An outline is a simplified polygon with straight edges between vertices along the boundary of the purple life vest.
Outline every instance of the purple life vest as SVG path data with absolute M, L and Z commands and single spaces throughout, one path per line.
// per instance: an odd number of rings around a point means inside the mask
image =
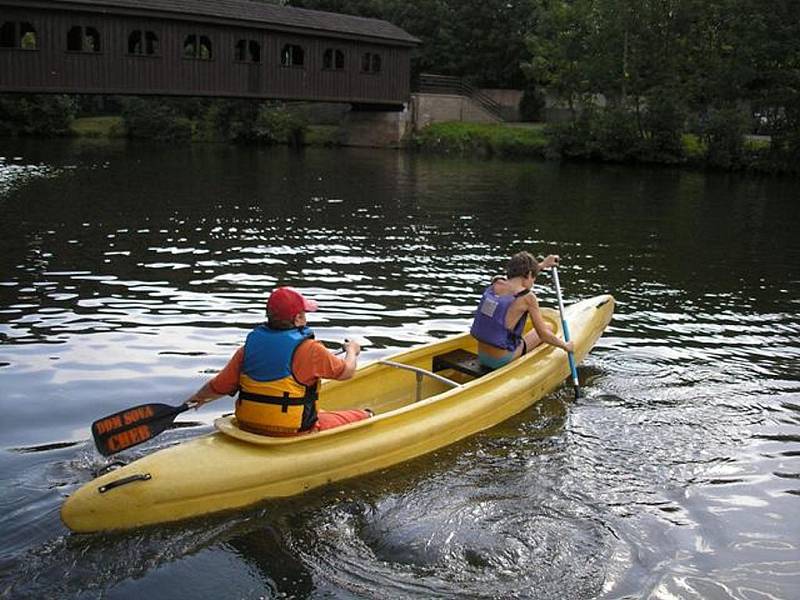
M 528 293 L 528 289 L 518 294 L 497 295 L 494 291 L 494 286 L 490 285 L 484 292 L 477 310 L 470 332 L 472 336 L 482 342 L 496 347 L 514 351 L 521 342 L 527 312 L 523 314 L 512 331 L 506 327 L 506 316 L 511 305 L 517 298 Z

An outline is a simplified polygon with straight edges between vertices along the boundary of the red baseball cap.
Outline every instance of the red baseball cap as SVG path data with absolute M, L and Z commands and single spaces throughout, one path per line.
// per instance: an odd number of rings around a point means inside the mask
M 270 296 L 267 305 L 267 312 L 271 317 L 283 320 L 289 321 L 293 320 L 295 316 L 301 312 L 313 312 L 317 310 L 318 306 L 317 302 L 307 299 L 294 289 L 290 287 L 281 287 L 274 290 Z

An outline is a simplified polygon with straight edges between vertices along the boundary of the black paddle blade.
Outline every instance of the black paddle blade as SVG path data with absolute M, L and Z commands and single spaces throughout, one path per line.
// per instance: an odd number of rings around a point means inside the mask
M 184 404 L 176 407 L 164 404 L 156 404 L 141 405 L 118 412 L 98 420 L 92 424 L 92 432 L 95 444 L 99 452 L 105 456 L 111 455 L 149 440 L 169 428 L 177 415 L 189 409 L 189 405 Z

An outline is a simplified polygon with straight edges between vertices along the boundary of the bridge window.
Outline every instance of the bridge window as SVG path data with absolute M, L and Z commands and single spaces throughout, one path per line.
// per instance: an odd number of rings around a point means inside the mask
M 261 46 L 256 40 L 245 40 L 243 39 L 238 41 L 235 47 L 235 53 L 236 61 L 240 62 L 259 63 L 261 62 Z
M 212 45 L 210 39 L 206 36 L 202 35 L 190 34 L 185 39 L 183 46 L 183 57 L 188 58 L 202 60 L 211 60 L 213 56 L 212 53 Z
M 74 26 L 67 32 L 67 50 L 77 52 L 100 52 L 101 48 L 99 31 L 93 27 Z
M 0 47 L 7 48 L 13 48 L 17 47 L 17 22 L 4 22 L 0 30 Z
M 300 45 L 286 44 L 283 48 L 281 54 L 281 64 L 284 66 L 293 66 L 302 67 L 304 64 L 304 50 Z
M 325 50 L 323 57 L 323 69 L 330 70 L 343 70 L 345 65 L 344 56 L 344 52 L 340 50 L 330 48 Z
M 363 54 L 362 59 L 361 71 L 365 73 L 377 73 L 381 71 L 382 67 L 382 60 L 379 54 L 367 52 Z
M 159 54 L 159 42 L 158 37 L 153 31 L 147 31 L 135 30 L 130 33 L 128 40 L 128 54 L 133 55 L 146 55 L 150 56 Z
M 37 47 L 37 40 L 36 31 L 30 23 L 24 22 L 16 22 L 6 21 L 0 28 L 0 48 L 17 48 L 27 50 L 35 50 Z

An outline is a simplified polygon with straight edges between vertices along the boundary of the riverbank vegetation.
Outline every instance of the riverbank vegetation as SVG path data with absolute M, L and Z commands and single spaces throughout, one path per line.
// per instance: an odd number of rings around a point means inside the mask
M 770 140 L 764 137 L 746 136 L 739 141 L 719 136 L 715 137 L 686 133 L 675 139 L 652 139 L 642 142 L 632 130 L 621 136 L 625 129 L 614 123 L 606 125 L 604 117 L 582 119 L 577 125 L 569 123 L 555 125 L 535 124 L 482 124 L 451 122 L 431 124 L 413 136 L 411 146 L 419 151 L 448 155 L 485 157 L 566 159 L 604 162 L 685 165 L 701 168 L 711 167 L 729 170 L 749 170 L 759 172 L 791 172 L 791 164 L 776 169 Z
M 130 138 L 172 142 L 200 141 L 205 142 L 228 142 L 270 145 L 286 143 L 296 145 L 302 145 L 308 124 L 302 112 L 280 103 L 245 100 L 177 98 L 151 98 L 129 97 L 121 99 L 121 115 Z
M 45 137 L 70 135 L 70 126 L 77 112 L 77 103 L 73 97 L 62 95 L 0 95 L 0 136 L 26 136 Z
M 800 46 L 796 43 L 800 32 L 800 4 L 793 2 L 772 2 L 768 11 L 758 0 L 685 0 L 631 3 L 618 0 L 581 0 L 569 3 L 557 3 L 541 13 L 536 26 L 525 39 L 531 58 L 521 65 L 531 80 L 553 93 L 568 115 L 567 123 L 553 129 L 554 142 L 565 157 L 596 158 L 604 160 L 679 163 L 691 158 L 682 142 L 686 134 L 697 134 L 705 146 L 704 162 L 709 166 L 730 169 L 750 169 L 800 173 Z M 747 140 L 752 132 L 772 137 L 768 149 Z
M 474 155 L 486 157 L 526 157 L 545 158 L 549 142 L 542 124 L 527 124 L 515 126 L 492 124 L 453 122 L 430 124 L 413 137 L 412 145 L 419 150 L 443 154 L 460 155 Z
M 524 89 L 526 101 L 547 97 L 546 117 L 549 122 L 550 153 L 564 158 L 657 163 L 699 162 L 716 168 L 800 173 L 800 21 L 800 2 L 784 0 L 764 4 L 761 0 L 641 0 L 574 0 L 569 2 L 545 0 L 422 0 L 412 3 L 402 0 L 287 0 L 288 5 L 388 19 L 423 41 L 411 67 L 414 74 L 428 72 L 465 77 L 474 86 Z M 755 144 L 746 134 L 770 136 L 770 145 Z M 702 143 L 691 146 L 692 135 Z
M 260 101 L 220 99 L 87 96 L 79 97 L 64 95 L 10 95 L 0 95 L 0 136 L 58 137 L 63 136 L 120 138 L 124 137 L 172 143 L 201 142 L 229 142 L 250 144 L 335 145 L 341 140 L 339 128 L 325 122 L 312 124 L 303 106 Z

